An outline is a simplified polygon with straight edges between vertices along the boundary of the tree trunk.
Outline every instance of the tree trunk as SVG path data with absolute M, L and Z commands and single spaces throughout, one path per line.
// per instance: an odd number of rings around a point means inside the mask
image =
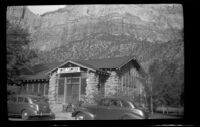
M 152 94 L 151 97 L 151 112 L 153 115 L 153 103 Z
M 151 86 L 151 111 L 153 115 L 153 104 L 152 91 L 152 83 Z
M 164 115 L 164 107 L 162 103 L 162 109 Z

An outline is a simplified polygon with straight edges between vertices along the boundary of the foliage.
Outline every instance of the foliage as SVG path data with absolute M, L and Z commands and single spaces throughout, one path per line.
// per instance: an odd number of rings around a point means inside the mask
M 7 94 L 10 95 L 15 94 L 19 94 L 20 92 L 20 87 L 16 85 L 7 85 Z
M 152 88 L 152 92 L 153 102 L 154 106 L 161 105 L 161 104 L 168 105 L 180 105 L 181 97 L 181 95 L 183 91 L 182 87 L 184 83 L 184 71 L 183 67 L 179 72 L 179 66 L 173 61 L 162 59 L 160 60 L 154 60 L 154 62 L 150 65 L 149 69 L 149 73 L 152 79 L 152 84 L 151 82 Z
M 12 81 L 16 81 L 20 72 L 19 70 L 27 64 L 31 58 L 35 57 L 36 55 L 34 51 L 30 49 L 29 44 L 31 41 L 29 34 L 27 30 L 22 28 L 18 25 L 14 24 L 11 24 L 7 21 L 6 27 L 7 29 L 6 33 L 7 37 L 6 41 L 7 51 L 7 79 Z

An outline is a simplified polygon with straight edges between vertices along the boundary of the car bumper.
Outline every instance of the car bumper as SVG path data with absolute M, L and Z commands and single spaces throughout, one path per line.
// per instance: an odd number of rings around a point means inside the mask
M 55 114 L 51 112 L 49 113 L 47 113 L 35 111 L 33 115 L 34 116 L 54 116 Z
M 37 113 L 39 114 L 35 114 L 35 116 L 52 116 L 52 114 L 50 113 Z
M 39 119 L 38 118 L 42 120 L 45 119 L 55 119 L 55 114 L 53 113 L 37 113 L 33 114 L 29 117 L 32 119 L 33 117 L 33 121 L 35 119 Z

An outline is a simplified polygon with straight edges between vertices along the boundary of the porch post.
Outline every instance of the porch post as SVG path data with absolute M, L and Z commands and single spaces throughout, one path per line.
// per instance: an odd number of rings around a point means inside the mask
M 30 92 L 28 91 L 29 89 L 28 90 L 29 83 L 27 81 L 27 85 L 26 83 L 27 87 L 26 90 L 27 88 L 26 93 Z
M 46 83 L 44 83 L 44 95 L 45 97 L 45 93 Z
M 79 78 L 79 92 L 78 101 L 80 101 L 81 95 L 81 75 Z
M 34 94 L 34 89 L 35 85 L 34 87 L 35 83 L 32 83 L 32 94 Z
M 38 94 L 40 94 L 40 85 L 42 84 L 38 83 Z
M 121 75 L 121 82 L 122 88 L 121 86 L 122 89 L 122 93 L 123 91 L 123 75 Z

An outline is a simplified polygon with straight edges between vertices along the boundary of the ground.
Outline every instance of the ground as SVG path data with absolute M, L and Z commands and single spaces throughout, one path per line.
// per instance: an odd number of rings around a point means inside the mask
M 151 114 L 149 117 L 149 119 L 179 119 L 182 117 L 174 115 L 170 115 L 159 113 L 153 113 L 155 114 Z
M 73 116 L 72 118 L 71 116 L 71 112 L 60 112 L 56 114 L 56 116 L 55 120 L 74 120 Z
M 173 115 L 169 115 L 160 113 L 155 113 L 152 115 L 150 115 L 149 119 L 180 119 L 181 117 Z M 71 116 L 71 112 L 58 112 L 57 114 L 56 112 L 55 120 L 74 120 L 73 116 L 72 118 Z M 18 121 L 22 121 L 21 118 L 9 118 L 9 120 Z M 39 120 L 41 120 L 40 118 Z

